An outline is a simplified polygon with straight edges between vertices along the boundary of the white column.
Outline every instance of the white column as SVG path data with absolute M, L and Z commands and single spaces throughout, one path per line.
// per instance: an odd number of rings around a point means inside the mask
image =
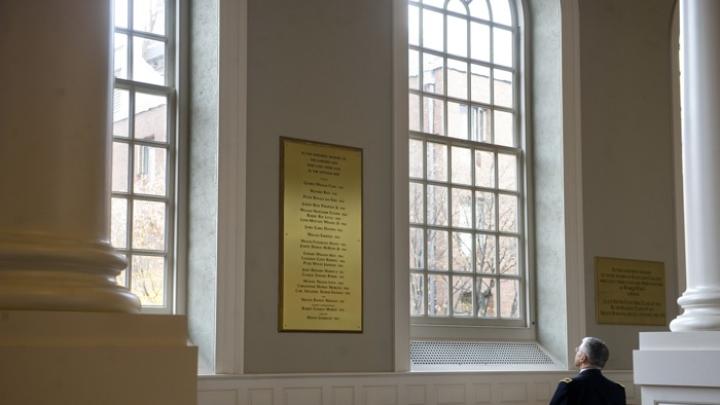
M 109 197 L 110 171 L 109 118 L 111 21 L 110 0 L 1 0 L 0 5 L 0 310 L 51 310 L 137 312 L 139 300 L 126 289 L 117 286 L 113 278 L 125 267 L 125 259 L 114 252 L 109 243 Z
M 671 331 L 691 331 L 720 330 L 720 0 L 682 0 L 680 4 L 683 62 L 682 130 L 684 175 L 685 227 L 687 267 L 687 289 L 678 301 L 685 312 L 670 323 Z

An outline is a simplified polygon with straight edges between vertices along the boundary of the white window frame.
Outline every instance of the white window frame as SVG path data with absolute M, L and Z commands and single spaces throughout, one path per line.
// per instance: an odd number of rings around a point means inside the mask
M 525 28 L 525 11 L 526 5 L 510 0 L 514 23 L 514 67 L 514 80 L 516 84 L 514 93 L 515 135 L 522 158 L 520 162 L 518 194 L 523 201 L 518 226 L 521 239 L 522 260 L 520 265 L 525 274 L 521 289 L 524 296 L 522 307 L 523 317 L 519 320 L 487 320 L 452 318 L 410 317 L 408 308 L 399 308 L 403 304 L 409 306 L 409 271 L 397 271 L 396 282 L 397 295 L 396 318 L 399 322 L 406 320 L 411 326 L 407 338 L 461 338 L 535 340 L 534 291 L 531 227 L 532 221 L 532 193 L 530 163 L 530 144 L 528 140 L 528 109 L 526 93 L 528 79 L 526 44 L 528 40 Z M 433 138 L 409 131 L 407 120 L 407 96 L 410 92 L 407 75 L 408 40 L 407 35 L 407 0 L 395 0 L 395 21 L 402 29 L 395 29 L 395 73 L 396 77 L 395 92 L 396 113 L 395 134 L 395 153 L 396 191 L 395 212 L 396 244 L 404 249 L 396 249 L 396 267 L 409 269 L 409 239 L 407 235 L 399 235 L 398 229 L 409 229 L 408 212 L 408 133 L 412 139 Z M 449 146 L 456 144 L 467 147 L 469 142 L 443 136 L 442 141 Z M 397 289 L 402 282 L 408 287 Z M 404 364 L 404 359 L 398 358 L 399 364 Z M 439 96 L 446 101 L 446 96 Z
M 179 311 L 178 286 L 177 234 L 178 222 L 178 180 L 180 173 L 178 150 L 181 140 L 179 128 L 184 127 L 179 118 L 178 90 L 180 86 L 179 64 L 181 53 L 178 46 L 180 20 L 179 16 L 181 7 L 179 0 L 165 0 L 165 35 L 133 30 L 133 0 L 127 0 L 127 28 L 117 28 L 113 20 L 113 38 L 116 33 L 127 35 L 127 51 L 126 58 L 128 77 L 132 77 L 133 65 L 133 38 L 137 37 L 161 41 L 165 43 L 165 85 L 160 85 L 142 82 L 126 78 L 116 78 L 113 72 L 113 95 L 116 89 L 128 91 L 129 96 L 127 137 L 117 137 L 111 133 L 111 141 L 128 145 L 127 192 L 111 191 L 111 197 L 123 198 L 127 201 L 126 244 L 124 248 L 114 248 L 128 258 L 128 266 L 122 276 L 125 285 L 132 290 L 132 256 L 136 254 L 146 256 L 165 258 L 163 294 L 163 304 L 159 306 L 142 306 L 142 312 L 148 313 L 171 314 Z M 164 248 L 160 251 L 133 248 L 132 241 L 133 201 L 158 201 L 165 204 Z M 135 159 L 134 152 L 135 146 L 159 147 L 166 150 L 165 174 L 165 196 L 150 195 L 135 193 L 133 179 Z M 167 97 L 166 116 L 166 142 L 138 139 L 134 139 L 135 99 L 136 92 L 153 95 L 163 96 Z

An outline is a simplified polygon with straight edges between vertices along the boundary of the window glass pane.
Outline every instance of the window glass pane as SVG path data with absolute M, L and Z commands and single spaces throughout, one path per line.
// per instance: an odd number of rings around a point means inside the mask
M 498 173 L 499 181 L 499 188 L 507 190 L 517 190 L 518 177 L 517 174 L 517 159 L 515 155 L 500 153 L 498 155 L 498 165 L 499 169 Z
M 473 257 L 472 253 L 473 249 L 472 242 L 472 234 L 468 232 L 453 232 L 452 249 L 452 270 L 456 272 L 472 272 L 473 268 Z
M 412 223 L 423 223 L 424 219 L 424 192 L 422 183 L 411 182 L 409 189 L 410 193 L 409 200 L 409 221 Z
M 513 128 L 513 114 L 508 112 L 495 110 L 494 115 L 494 143 L 499 145 L 508 146 L 515 146 Z
M 469 7 L 471 15 L 478 18 L 488 20 L 490 19 L 487 5 L 486 0 L 470 0 Z
M 448 277 L 444 275 L 428 275 L 428 316 L 449 316 L 449 298 Z
M 513 76 L 511 72 L 495 69 L 494 72 L 494 103 L 500 106 L 512 108 L 513 106 Z
M 430 97 L 423 97 L 423 132 L 440 135 L 445 135 L 444 124 L 444 107 L 443 100 Z
M 496 272 L 496 240 L 494 235 L 482 234 L 476 234 L 476 245 L 475 249 L 476 253 L 476 271 L 479 273 L 483 273 L 492 274 Z
M 411 316 L 424 316 L 424 278 L 422 273 L 412 273 L 411 275 L 410 288 L 411 304 L 410 308 Z
M 164 302 L 165 266 L 165 260 L 161 257 L 132 255 L 131 282 L 131 291 L 139 297 L 143 306 L 162 306 Z
M 133 201 L 133 230 L 132 235 L 133 241 L 131 246 L 135 249 L 142 249 L 163 251 L 165 247 L 165 203 L 159 202 L 139 200 Z
M 113 73 L 116 78 L 124 79 L 128 79 L 128 48 L 127 35 L 123 34 L 115 33 L 113 37 L 113 46 L 114 50 L 113 55 Z
M 427 176 L 429 180 L 440 181 L 446 182 L 448 177 L 447 172 L 447 146 L 436 143 L 429 142 L 426 144 L 427 148 Z
M 495 171 L 494 155 L 492 152 L 482 151 L 475 151 L 475 177 L 477 186 L 491 188 L 495 186 L 495 176 L 494 169 Z
M 120 137 L 129 137 L 128 131 L 129 105 L 129 92 L 126 90 L 118 89 L 114 89 L 113 94 L 113 136 Z
M 127 24 L 128 20 L 127 16 L 128 12 L 128 4 L 127 0 L 113 0 L 114 7 L 114 11 L 113 15 L 115 27 L 122 28 L 127 28 Z
M 467 99 L 468 95 L 467 66 L 466 62 L 453 59 L 448 59 L 447 73 L 448 87 L 448 96 L 463 99 Z
M 423 47 L 439 51 L 444 51 L 443 42 L 444 44 L 444 23 L 442 14 L 431 10 L 425 9 L 423 12 Z
M 408 55 L 408 84 L 410 89 L 420 90 L 419 77 L 419 52 L 410 48 Z
M 474 141 L 490 143 L 491 141 L 491 115 L 490 110 L 484 107 L 476 106 L 472 106 L 471 111 L 471 117 L 470 138 Z
M 517 197 L 511 195 L 499 194 L 499 229 L 503 232 L 517 232 L 518 228 L 517 225 L 518 211 L 517 207 L 518 201 Z
M 472 101 L 484 103 L 490 103 L 490 69 L 480 65 L 473 64 L 471 67 L 471 97 Z
M 467 45 L 468 38 L 467 27 L 468 23 L 467 19 L 449 16 L 447 18 L 448 43 L 447 44 L 448 48 L 447 52 L 458 56 L 467 57 Z
M 448 191 L 447 187 L 428 185 L 427 188 L 427 223 L 432 225 L 447 226 L 448 224 Z
M 166 189 L 166 150 L 163 148 L 152 147 L 141 145 L 135 145 L 134 150 L 134 191 L 137 193 L 157 195 L 165 195 Z
M 513 66 L 513 56 L 512 35 L 511 31 L 498 28 L 493 28 L 493 62 L 496 64 L 511 67 Z
M 497 316 L 496 302 L 497 290 L 496 279 L 487 277 L 479 277 L 476 284 L 478 289 L 477 293 L 477 316 L 481 318 L 496 318 Z
M 501 318 L 519 319 L 519 280 L 500 279 L 500 298 Z
M 468 126 L 467 105 L 453 102 L 448 102 L 448 135 L 455 138 L 464 139 L 468 139 Z
M 423 4 L 429 5 L 441 8 L 444 7 L 445 0 L 423 0 Z
M 452 224 L 454 227 L 465 228 L 472 228 L 472 191 L 468 189 L 462 189 L 452 188 Z
M 408 8 L 408 36 L 409 44 L 414 45 L 419 45 L 419 11 L 417 6 L 410 5 Z
M 423 166 L 424 162 L 423 149 L 423 142 L 418 140 L 411 139 L 409 142 L 409 176 L 416 178 L 423 178 Z
M 507 0 L 490 0 L 492 12 L 493 21 L 502 24 L 508 25 L 512 25 L 512 19 L 511 15 L 510 6 Z
M 447 5 L 447 10 L 458 13 L 463 14 L 467 14 L 467 12 L 466 8 L 463 3 L 459 0 L 450 0 Z
M 488 62 L 490 61 L 490 35 L 489 26 L 481 23 L 471 22 L 471 42 L 470 47 L 472 59 Z
M 409 129 L 412 131 L 420 131 L 420 105 L 419 96 L 415 94 L 409 94 Z
M 133 9 L 133 26 L 134 30 L 139 31 L 149 32 L 161 35 L 165 33 L 165 0 L 134 0 Z
M 111 243 L 114 248 L 127 248 L 127 199 L 123 198 L 117 198 L 113 197 L 111 200 Z
M 112 161 L 112 191 L 117 192 L 128 192 L 128 169 L 129 149 L 128 144 L 119 142 L 113 142 Z
M 499 265 L 501 274 L 517 275 L 519 274 L 518 267 L 518 238 L 515 237 L 499 236 Z
M 424 232 L 422 228 L 410 227 L 410 267 L 413 269 L 422 269 L 425 267 L 424 262 Z
M 451 172 L 452 183 L 459 184 L 472 185 L 472 172 L 471 163 L 472 157 L 470 148 L 458 147 L 453 146 L 451 149 L 452 153 L 452 174 Z
M 120 286 L 127 287 L 128 283 L 127 282 L 127 268 L 124 268 L 115 278 L 116 284 Z
M 490 192 L 476 192 L 476 202 L 475 206 L 476 224 L 477 229 L 484 230 L 495 230 L 495 209 L 494 194 Z
M 442 57 L 427 53 L 423 53 L 423 90 L 426 92 L 444 95 L 444 61 Z
M 138 37 L 133 37 L 133 80 L 148 83 L 160 85 L 165 85 L 165 42 Z
M 459 317 L 471 317 L 473 314 L 473 281 L 472 277 L 456 276 L 453 279 L 453 315 Z
M 142 93 L 136 93 L 135 100 L 135 129 L 134 136 L 136 139 L 149 140 L 161 142 L 167 141 L 167 97 Z
M 427 234 L 428 268 L 430 270 L 444 271 L 448 270 L 449 261 L 448 260 L 448 250 L 449 244 L 447 231 L 433 230 L 428 230 Z

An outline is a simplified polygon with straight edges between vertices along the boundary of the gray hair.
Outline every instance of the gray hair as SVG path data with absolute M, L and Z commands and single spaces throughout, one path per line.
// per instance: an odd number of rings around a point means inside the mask
M 593 337 L 584 337 L 578 349 L 586 355 L 589 363 L 593 366 L 600 368 L 604 367 L 609 357 L 609 350 L 606 344 L 600 339 Z

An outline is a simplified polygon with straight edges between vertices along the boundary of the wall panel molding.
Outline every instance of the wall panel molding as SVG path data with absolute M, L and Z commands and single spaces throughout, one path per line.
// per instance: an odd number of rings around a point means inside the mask
M 547 404 L 559 380 L 575 374 L 567 371 L 546 372 L 426 373 L 375 373 L 357 374 L 353 373 L 282 375 L 248 375 L 240 376 L 222 375 L 200 376 L 198 383 L 198 405 L 442 405 L 529 404 L 534 405 Z M 626 389 L 628 404 L 640 405 L 639 391 L 634 388 L 632 371 L 606 371 L 606 376 L 624 385 Z

